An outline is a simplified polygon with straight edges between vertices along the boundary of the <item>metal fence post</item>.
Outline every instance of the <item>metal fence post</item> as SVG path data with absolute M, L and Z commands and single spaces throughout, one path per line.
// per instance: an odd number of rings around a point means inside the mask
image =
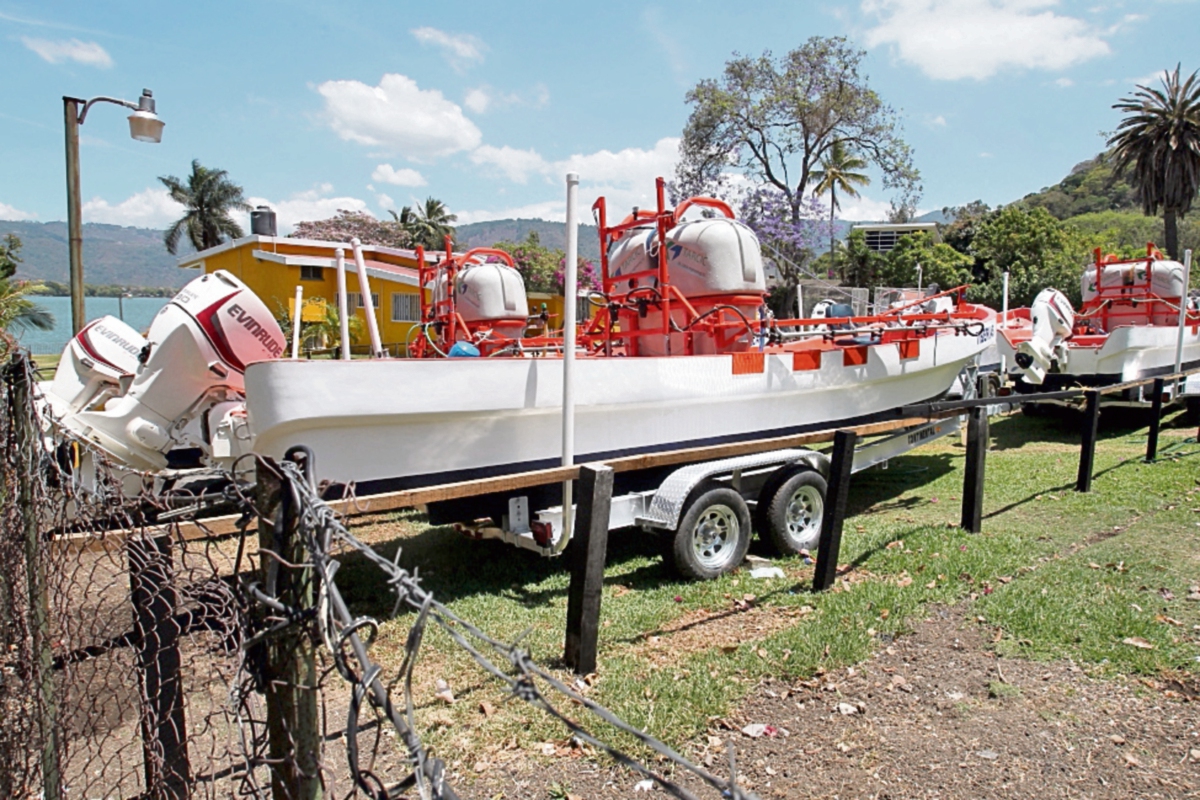
M 1076 491 L 1085 493 L 1090 491 L 1094 463 L 1095 447 L 1098 433 L 1099 413 L 1099 401 L 1100 395 L 1097 390 L 1089 390 L 1085 392 L 1086 401 L 1080 458 L 1079 463 L 1076 487 Z
M 1152 415 L 1149 430 L 1145 460 L 1148 464 L 1156 460 L 1162 412 L 1165 383 L 1164 379 L 1160 377 L 1155 379 L 1153 384 Z
M 322 787 L 319 772 L 321 749 L 315 652 L 314 643 L 298 623 L 277 635 L 265 644 L 263 678 L 271 768 L 272 797 L 276 800 L 315 800 L 321 797 Z M 295 565 L 308 564 L 308 555 L 296 532 L 296 521 L 290 489 L 273 462 L 265 458 L 256 469 L 256 497 L 259 513 L 259 547 L 278 556 L 261 555 L 262 582 L 266 592 L 290 608 L 313 608 L 312 569 L 285 567 L 279 560 Z
M 18 504 L 23 524 L 26 580 L 30 609 L 30 628 L 38 705 L 40 713 L 42 788 L 44 800 L 59 800 L 63 795 L 60 734 L 53 668 L 53 648 L 50 625 L 49 587 L 34 487 L 39 467 L 39 454 L 43 452 L 37 431 L 33 424 L 30 380 L 31 373 L 27 357 L 19 353 L 9 363 L 13 421 L 17 429 L 18 463 Z
M 832 587 L 836 574 L 842 531 L 845 516 L 857 434 L 853 431 L 838 430 L 835 434 L 832 453 L 832 461 L 826 495 L 813 582 L 813 591 L 823 591 Z
M 190 767 L 188 759 L 180 648 L 181 629 L 174 617 L 178 601 L 178 594 L 174 584 L 174 567 L 170 535 L 132 537 L 129 541 L 127 551 L 130 575 L 131 597 L 134 610 L 134 631 L 137 637 L 138 664 L 142 709 L 142 729 L 146 787 L 146 797 L 155 800 L 182 800 L 190 795 Z
M 601 601 L 614 473 L 611 467 L 604 465 L 584 465 L 580 467 L 578 511 L 575 521 L 574 545 L 571 561 L 571 579 L 569 587 L 564 661 L 576 674 L 585 675 L 596 670 Z M 564 529 L 563 536 L 572 534 Z
M 968 414 L 966 455 L 960 527 L 972 533 L 981 533 L 984 492 L 984 483 L 986 456 L 989 438 L 988 406 L 979 406 L 970 409 Z M 990 397 L 990 383 L 985 376 L 980 376 L 978 383 L 978 397 Z

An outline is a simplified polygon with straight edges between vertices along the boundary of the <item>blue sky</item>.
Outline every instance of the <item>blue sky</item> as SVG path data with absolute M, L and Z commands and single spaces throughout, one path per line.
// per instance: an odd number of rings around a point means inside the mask
M 618 208 L 651 204 L 654 175 L 670 175 L 688 109 L 683 94 L 700 79 L 717 76 L 731 54 L 784 53 L 814 35 L 846 35 L 864 49 L 870 83 L 900 114 L 925 186 L 922 210 L 969 202 L 1006 203 L 1060 180 L 1073 165 L 1097 153 L 1118 119 L 1111 103 L 1166 68 L 1196 69 L 1200 3 L 1191 0 L 1127 2 L 1028 0 L 853 0 L 849 2 L 503 3 L 436 2 L 73 3 L 0 1 L 0 219 L 56 220 L 65 218 L 62 96 L 116 95 L 134 101 L 144 86 L 153 89 L 166 127 L 161 145 L 131 141 L 121 108 L 94 106 L 82 129 L 82 179 L 85 221 L 163 227 L 179 214 L 155 177 L 187 174 L 192 159 L 227 170 L 253 200 L 276 206 L 285 229 L 298 220 L 328 217 L 339 207 L 377 214 L 436 195 L 466 222 L 515 216 L 562 219 L 565 171 L 580 171 L 585 203 L 604 192 Z M 876 178 L 861 200 L 843 202 L 843 219 L 879 218 L 889 197 Z

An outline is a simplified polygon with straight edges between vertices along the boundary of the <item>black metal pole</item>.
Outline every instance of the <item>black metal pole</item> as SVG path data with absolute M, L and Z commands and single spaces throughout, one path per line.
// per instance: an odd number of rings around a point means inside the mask
M 569 585 L 564 661 L 576 674 L 585 675 L 596 670 L 602 591 L 614 473 L 612 468 L 604 465 L 582 465 L 580 469 L 578 506 L 571 560 L 571 580 Z
M 131 537 L 127 548 L 138 655 L 137 659 L 142 705 L 141 721 L 147 798 L 155 800 L 182 800 L 189 796 L 190 766 L 188 761 L 180 650 L 181 630 L 174 616 L 178 600 L 174 579 L 174 568 L 170 535 Z
M 1085 407 L 1081 449 L 1076 487 L 1076 491 L 1085 493 L 1090 491 L 1094 462 L 1095 446 L 1098 433 L 1100 393 L 1094 389 L 1085 392 L 1086 403 Z
M 1155 379 L 1153 384 L 1152 413 L 1148 437 L 1145 461 L 1150 464 L 1156 460 L 1158 442 L 1162 412 L 1164 388 L 1164 379 L 1160 377 Z
M 832 586 L 836 574 L 843 525 L 845 516 L 857 434 L 853 431 L 837 431 L 833 442 L 832 461 L 825 500 L 813 585 L 813 591 L 824 591 Z
M 986 406 L 979 406 L 971 409 L 968 415 L 966 461 L 964 475 L 962 509 L 960 527 L 972 533 L 981 533 L 984 492 L 984 482 L 986 455 L 989 436 L 989 421 Z M 981 396 L 986 396 L 988 386 L 985 375 L 979 382 L 979 389 Z

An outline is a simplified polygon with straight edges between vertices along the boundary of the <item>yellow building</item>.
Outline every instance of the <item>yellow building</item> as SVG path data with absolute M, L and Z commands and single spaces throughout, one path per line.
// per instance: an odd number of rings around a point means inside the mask
M 197 269 L 207 273 L 224 269 L 245 282 L 277 316 L 292 316 L 296 285 L 303 286 L 305 322 L 323 318 L 323 303 L 338 307 L 335 250 L 344 248 L 348 304 L 366 325 L 365 309 L 353 254 L 348 244 L 264 235 L 251 235 L 181 258 L 177 264 L 183 269 Z M 364 244 L 362 251 L 382 344 L 392 355 L 407 355 L 406 344 L 416 337 L 415 327 L 421 316 L 416 251 Z M 366 334 L 355 341 L 356 349 L 367 350 Z M 427 263 L 435 263 L 443 254 L 426 254 Z

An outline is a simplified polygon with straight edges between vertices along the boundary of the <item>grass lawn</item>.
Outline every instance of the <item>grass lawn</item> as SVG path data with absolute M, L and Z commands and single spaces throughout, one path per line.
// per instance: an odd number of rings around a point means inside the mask
M 606 572 L 598 674 L 588 694 L 632 723 L 673 744 L 702 733 L 712 718 L 726 714 L 765 676 L 795 678 L 858 661 L 907 630 L 930 603 L 966 603 L 1002 656 L 1041 659 L 1070 658 L 1094 675 L 1179 673 L 1200 671 L 1200 603 L 1185 599 L 1200 580 L 1200 447 L 1181 413 L 1165 419 L 1158 464 L 1143 464 L 1147 417 L 1113 410 L 1103 413 L 1092 493 L 1075 494 L 1080 417 L 994 417 L 987 461 L 984 532 L 974 536 L 958 529 L 965 448 L 952 436 L 854 477 L 842 551 L 845 569 L 833 591 L 817 596 L 809 591 L 813 568 L 797 558 L 777 560 L 787 578 L 753 581 L 744 569 L 706 584 L 682 581 L 663 562 L 664 543 L 638 530 L 613 533 Z M 521 636 L 539 662 L 555 665 L 561 659 L 568 578 L 564 561 L 547 559 L 497 543 L 470 541 L 410 513 L 377 517 L 357 529 L 390 557 L 402 546 L 401 564 L 419 569 L 426 586 L 463 616 L 501 639 Z M 440 631 L 430 630 L 417 673 L 418 719 L 426 741 L 445 753 L 564 740 L 566 732 L 532 707 L 507 699 Z M 349 557 L 338 579 L 355 611 L 386 617 L 393 606 L 380 574 Z M 411 615 L 385 621 L 372 653 L 390 669 L 397 668 Z M 453 706 L 433 698 L 435 680 L 446 679 L 459 699 Z M 669 647 L 658 639 L 671 630 Z

